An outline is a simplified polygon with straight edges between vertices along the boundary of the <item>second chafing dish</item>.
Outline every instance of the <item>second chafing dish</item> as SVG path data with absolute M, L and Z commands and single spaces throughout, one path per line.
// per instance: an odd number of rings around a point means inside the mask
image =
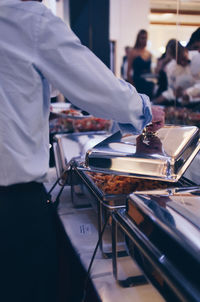
M 114 275 L 118 279 L 117 271 L 116 238 L 116 224 L 126 235 L 126 243 L 130 255 L 138 264 L 143 271 L 145 275 L 164 297 L 168 301 L 195 302 L 200 301 L 200 283 L 199 279 L 200 263 L 200 187 L 195 188 L 172 188 L 172 189 L 137 192 L 129 196 L 126 209 L 116 211 L 113 215 L 113 251 L 114 256 L 113 263 Z

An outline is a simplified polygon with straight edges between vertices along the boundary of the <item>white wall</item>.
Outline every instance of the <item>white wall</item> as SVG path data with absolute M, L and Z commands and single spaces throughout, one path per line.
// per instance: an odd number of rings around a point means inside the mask
M 63 20 L 68 24 L 69 24 L 69 0 L 59 0 L 58 2 L 55 0 L 43 0 L 44 5 L 45 5 L 52 10 L 52 12 Z
M 124 54 L 124 47 L 128 45 L 129 46 L 133 46 L 138 32 L 141 29 L 149 29 L 149 21 L 148 17 L 150 8 L 149 0 L 110 0 L 110 41 L 116 41 L 116 75 L 120 77 L 120 69 L 122 58 Z
M 56 14 L 56 1 L 54 0 L 43 0 L 43 4 L 45 5 L 50 9 L 51 9 L 54 14 Z

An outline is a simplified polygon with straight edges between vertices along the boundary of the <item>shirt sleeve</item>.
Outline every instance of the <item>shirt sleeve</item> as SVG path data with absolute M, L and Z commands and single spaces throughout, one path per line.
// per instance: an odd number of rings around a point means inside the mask
M 38 35 L 36 45 L 36 54 L 35 63 L 36 67 L 50 83 L 60 91 L 71 103 L 95 116 L 114 120 L 120 123 L 131 125 L 137 132 L 141 132 L 143 128 L 152 119 L 150 102 L 147 96 L 141 97 L 133 86 L 122 80 L 117 79 L 109 69 L 86 47 L 81 44 L 79 40 L 65 23 L 60 19 L 54 16 L 49 10 L 45 8 L 43 16 L 41 18 L 41 22 L 38 26 Z

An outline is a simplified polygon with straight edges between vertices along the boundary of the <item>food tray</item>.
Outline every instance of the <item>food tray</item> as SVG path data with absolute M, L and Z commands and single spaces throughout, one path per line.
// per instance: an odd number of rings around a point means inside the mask
M 172 187 L 175 185 L 172 183 L 168 183 L 160 181 L 154 180 L 135 178 L 136 184 L 131 185 L 131 178 L 133 181 L 133 178 L 127 177 L 120 177 L 116 175 L 105 174 L 105 178 L 106 177 L 113 178 L 113 185 L 116 179 L 117 183 L 115 187 L 118 190 L 117 186 L 119 183 L 120 187 L 123 183 L 122 179 L 126 179 L 130 181 L 128 181 L 128 188 L 126 194 L 125 192 L 121 194 L 113 194 L 104 192 L 100 187 L 97 182 L 95 184 L 94 178 L 90 176 L 90 173 L 93 174 L 93 172 L 84 170 L 82 167 L 82 165 L 77 162 L 73 162 L 73 168 L 74 174 L 80 178 L 79 183 L 83 182 L 90 191 L 96 198 L 101 204 L 110 210 L 114 210 L 118 208 L 124 207 L 128 195 L 133 192 L 137 190 L 138 186 L 143 191 L 145 185 L 149 190 L 152 183 L 153 187 L 151 188 L 166 187 Z M 194 184 L 189 180 L 183 177 L 177 182 L 176 186 L 189 186 Z M 109 184 L 108 178 L 106 179 L 107 183 Z M 100 176 L 103 174 L 99 174 Z

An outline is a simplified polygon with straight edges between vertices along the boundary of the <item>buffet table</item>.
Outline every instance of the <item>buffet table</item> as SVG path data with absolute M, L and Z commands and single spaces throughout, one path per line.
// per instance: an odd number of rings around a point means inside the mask
M 59 214 L 63 227 L 63 232 L 67 242 L 66 251 L 63 255 L 64 263 L 68 263 L 65 270 L 69 277 L 65 280 L 71 284 L 70 291 L 71 297 L 63 301 L 87 302 L 132 301 L 165 301 L 150 283 L 146 283 L 135 261 L 142 267 L 149 279 L 168 301 L 198 301 L 196 293 L 194 300 L 187 299 L 188 295 L 193 295 L 193 289 L 186 293 L 184 285 L 186 281 L 177 272 L 177 261 L 173 265 L 166 265 L 167 269 L 165 271 L 165 255 L 168 251 L 168 245 L 163 251 L 158 251 L 158 238 L 162 238 L 164 234 L 158 233 L 155 247 L 147 238 L 153 229 L 149 225 L 151 218 L 156 221 L 156 231 L 158 226 L 162 229 L 164 221 L 171 217 L 167 203 L 163 205 L 163 199 L 157 204 L 158 191 L 163 196 L 177 194 L 186 190 L 200 189 L 193 186 L 199 185 L 199 153 L 200 149 L 199 128 L 192 126 L 180 126 L 166 125 L 155 133 L 144 131 L 140 136 L 130 135 L 123 136 L 119 131 L 112 134 L 108 132 L 88 132 L 59 135 L 55 135 L 53 144 L 58 177 L 65 174 L 65 188 L 59 208 Z M 134 223 L 127 222 L 126 228 L 131 228 L 131 239 L 134 243 L 134 249 L 127 244 L 127 240 L 124 236 L 129 234 L 117 215 L 124 211 L 128 212 L 127 196 L 132 192 L 136 193 L 150 190 L 155 190 L 155 201 L 147 202 L 144 207 L 144 215 L 146 215 L 148 203 L 153 207 L 148 218 L 135 210 L 132 219 Z M 193 224 L 192 216 L 186 212 L 184 201 L 181 199 L 179 208 L 175 212 L 176 217 L 169 229 L 169 235 L 177 224 L 177 215 L 184 216 L 185 222 Z M 87 288 L 84 287 L 88 269 L 97 242 L 101 235 L 105 221 L 108 222 L 98 251 L 89 276 Z M 179 242 L 179 229 L 169 239 L 178 246 Z M 109 257 L 117 254 L 116 250 L 124 257 L 114 257 L 113 261 Z M 153 209 L 157 209 L 155 219 L 152 218 Z M 181 236 L 184 248 L 182 253 L 186 253 L 185 242 Z M 116 221 L 121 238 L 117 237 Z M 131 288 L 134 276 L 137 285 Z M 128 250 L 132 258 L 123 255 Z M 113 278 L 113 268 L 118 282 Z M 195 211 L 195 222 L 199 217 Z M 174 280 L 174 276 L 177 276 L 178 284 Z M 199 265 L 199 258 L 194 260 Z M 146 200 L 152 200 L 150 195 Z M 192 257 L 189 251 L 187 257 Z M 171 271 L 167 276 L 169 266 Z M 112 229 L 112 242 L 111 239 L 111 225 Z M 113 251 L 110 243 L 113 242 Z M 195 225 L 199 230 L 199 224 Z M 86 293 L 86 299 L 82 298 Z M 171 201 L 170 197 L 167 202 Z
M 68 255 L 71 259 L 69 261 L 75 263 L 73 276 L 69 276 L 65 278 L 66 282 L 70 279 L 70 283 L 74 282 L 73 288 L 81 291 L 84 283 L 84 279 L 88 267 L 98 238 L 97 213 L 92 208 L 76 209 L 73 206 L 70 200 L 70 188 L 65 186 L 59 205 L 58 212 L 66 232 Z M 118 285 L 115 280 L 112 273 L 112 259 L 104 259 L 100 250 L 98 250 L 92 267 L 90 280 L 88 288 L 87 301 L 96 302 L 100 301 L 103 302 L 122 302 L 132 302 L 130 301 L 139 302 L 157 302 L 164 301 L 160 294 L 155 290 L 151 284 L 127 288 L 123 288 Z M 139 269 L 129 257 L 124 257 L 119 259 L 119 266 L 120 276 L 137 275 L 141 273 Z M 71 295 L 70 302 L 75 301 L 79 302 L 78 299 L 81 295 L 80 293 L 74 292 L 74 301 Z M 68 284 L 62 281 L 62 286 L 68 288 Z M 69 269 L 68 264 L 64 263 L 64 267 L 67 271 Z M 69 294 L 65 292 L 66 302 Z M 79 199 L 84 197 L 76 195 Z M 65 301 L 63 297 L 62 301 Z

